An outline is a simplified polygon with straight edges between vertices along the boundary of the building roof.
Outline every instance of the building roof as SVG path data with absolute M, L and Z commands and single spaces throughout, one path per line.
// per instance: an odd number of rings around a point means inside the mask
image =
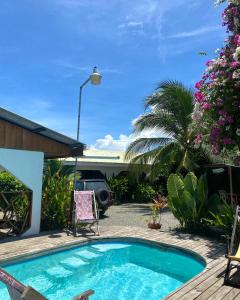
M 10 148 L 26 150 L 32 150 L 44 152 L 46 158 L 66 157 L 71 156 L 77 156 L 82 155 L 83 151 L 84 145 L 76 140 L 59 133 L 37 123 L 31 121 L 23 117 L 2 108 L 0 108 L 0 122 L 5 126 L 5 130 L 2 129 L 0 132 L 0 147 L 5 148 Z M 10 134 L 12 137 L 15 135 L 10 133 L 15 133 L 16 139 L 12 138 L 10 142 L 6 135 Z M 47 142 L 49 143 L 48 150 L 47 149 Z M 18 128 L 22 129 L 21 131 L 16 129 Z M 6 134 L 7 130 L 9 134 Z M 11 128 L 10 124 L 13 125 Z M 26 138 L 28 140 L 26 143 Z
M 90 163 L 99 164 L 124 164 L 128 164 L 128 162 L 124 159 L 125 153 L 126 152 L 121 151 L 101 150 L 91 149 L 87 149 L 89 150 L 84 150 L 84 152 L 83 156 L 78 158 L 79 163 L 85 163 L 92 164 Z M 64 161 L 69 162 L 70 162 L 74 160 L 73 158 L 68 158 Z

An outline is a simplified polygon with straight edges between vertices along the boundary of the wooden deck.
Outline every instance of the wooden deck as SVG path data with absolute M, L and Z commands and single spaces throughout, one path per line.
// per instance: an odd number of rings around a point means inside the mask
M 138 228 L 126 227 L 121 227 L 115 226 L 110 229 L 101 227 L 101 238 L 118 237 L 132 237 L 144 239 L 150 241 L 165 243 L 185 248 L 196 252 L 205 258 L 207 265 L 205 270 L 181 287 L 165 298 L 169 300 L 187 300 L 191 299 L 206 300 L 218 300 L 223 299 L 225 300 L 240 299 L 240 289 L 235 288 L 223 285 L 223 274 L 226 267 L 226 260 L 224 256 L 226 250 L 224 244 L 192 235 L 171 233 L 172 232 L 162 232 Z M 22 239 L 14 239 L 10 241 L 0 243 L 0 263 L 10 259 L 22 257 L 31 254 L 35 254 L 44 250 L 52 250 L 57 248 L 76 244 L 96 238 L 91 236 L 79 237 L 76 238 L 63 232 L 59 233 L 44 234 L 34 237 Z

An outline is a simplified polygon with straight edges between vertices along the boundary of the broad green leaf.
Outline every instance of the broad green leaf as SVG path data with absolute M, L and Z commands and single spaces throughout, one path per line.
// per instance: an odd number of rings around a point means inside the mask
M 206 179 L 204 176 L 201 176 L 198 180 L 197 184 L 196 193 L 196 198 L 197 202 L 198 210 L 202 210 L 200 209 L 205 205 L 206 205 L 208 193 Z
M 215 214 L 221 213 L 220 212 L 220 211 L 222 207 L 223 203 L 221 199 L 218 195 L 219 194 L 215 194 L 211 195 L 208 199 L 208 201 L 207 208 L 208 206 L 208 211 L 210 211 Z
M 190 212 L 194 212 L 195 210 L 195 200 L 193 196 L 192 197 L 191 193 L 186 190 L 184 190 L 183 195 L 182 193 L 181 200 L 184 208 L 185 208 Z
M 197 178 L 193 172 L 189 172 L 185 177 L 183 181 L 184 183 L 185 189 L 193 195 L 194 195 L 196 189 L 197 183 Z
M 184 184 L 180 177 L 176 174 L 171 174 L 168 179 L 167 183 L 167 187 L 168 193 L 171 198 L 175 198 L 180 199 L 181 196 L 183 192 L 184 188 Z

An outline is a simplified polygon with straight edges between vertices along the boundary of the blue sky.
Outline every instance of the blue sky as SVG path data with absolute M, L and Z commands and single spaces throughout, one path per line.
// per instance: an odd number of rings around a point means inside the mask
M 81 119 L 81 140 L 88 145 L 101 149 L 123 149 L 131 139 L 132 123 L 143 111 L 143 99 L 152 92 L 161 80 L 170 79 L 182 80 L 187 86 L 193 86 L 205 68 L 204 63 L 208 57 L 200 57 L 198 51 L 206 51 L 211 59 L 214 55 L 214 50 L 222 45 L 225 34 L 221 24 L 221 7 L 216 8 L 212 0 L 40 0 L 0 0 L 0 100 L 1 106 L 60 132 L 75 137 L 79 86 L 89 76 L 93 66 L 97 65 L 103 77 L 101 86 L 88 86 L 84 89 Z

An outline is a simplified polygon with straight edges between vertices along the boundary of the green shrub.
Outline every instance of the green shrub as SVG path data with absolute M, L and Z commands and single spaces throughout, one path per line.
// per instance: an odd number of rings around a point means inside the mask
M 231 236 L 232 234 L 232 230 L 234 221 L 235 213 L 234 209 L 225 201 L 224 201 L 222 206 L 220 208 L 218 213 L 210 212 L 211 216 L 211 218 L 206 219 L 206 221 L 209 225 L 214 226 L 218 228 L 224 232 L 226 236 Z M 237 226 L 236 231 L 236 235 L 238 238 L 239 241 L 240 228 L 240 225 L 239 220 Z
M 61 229 L 67 226 L 69 221 L 71 201 L 71 190 L 72 190 L 68 175 L 59 172 L 59 169 L 54 170 L 54 173 L 52 168 L 53 164 L 51 160 L 48 165 L 46 164 L 44 172 L 43 184 L 42 201 L 41 226 L 41 230 L 46 230 Z M 61 168 L 61 164 L 59 164 L 59 168 Z M 56 164 L 53 165 L 56 166 Z
M 27 187 L 24 185 L 17 179 L 11 174 L 6 171 L 2 171 L 1 173 L 0 171 L 0 192 L 6 192 L 4 195 L 5 199 L 7 199 L 8 203 L 12 203 L 13 207 L 11 207 L 12 211 L 14 208 L 15 224 L 15 230 L 17 234 L 19 228 L 19 231 L 21 227 L 29 208 L 29 195 L 25 193 L 19 193 L 17 192 L 24 191 L 28 191 Z M 8 206 L 4 199 L 0 196 L 0 207 L 5 210 L 7 206 Z
M 112 192 L 114 192 L 115 196 L 115 200 L 118 202 L 126 201 L 129 191 L 129 181 L 127 177 L 112 177 L 108 179 L 108 183 L 110 187 Z
M 156 192 L 150 184 L 146 183 L 140 183 L 136 186 L 136 190 L 134 192 L 134 198 L 135 202 L 147 203 L 152 202 L 153 199 L 156 194 Z
M 3 172 L 0 172 L 0 191 L 3 192 L 18 191 L 22 191 L 27 190 L 26 186 L 24 185 L 12 175 L 9 173 L 5 171 L 1 171 Z
M 208 198 L 208 191 L 207 184 L 205 176 L 202 176 L 198 179 L 191 171 L 182 179 L 178 174 L 171 174 L 168 179 L 167 185 L 168 193 L 168 204 L 171 210 L 174 215 L 179 221 L 182 227 L 188 228 L 192 230 L 197 229 L 203 225 L 203 219 L 206 218 L 211 217 L 210 211 L 213 213 L 217 213 L 221 205 L 221 201 L 219 197 L 215 194 Z

